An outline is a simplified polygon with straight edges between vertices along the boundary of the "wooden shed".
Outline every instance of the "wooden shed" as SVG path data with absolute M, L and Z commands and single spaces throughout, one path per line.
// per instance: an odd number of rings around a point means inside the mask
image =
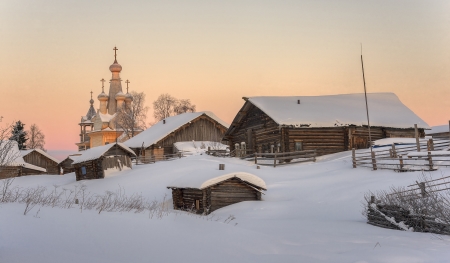
M 0 179 L 16 177 L 28 175 L 35 175 L 44 174 L 48 171 L 44 168 L 36 166 L 32 164 L 26 163 L 19 150 L 17 142 L 13 141 L 6 141 L 0 141 L 0 151 L 1 155 L 0 162 Z
M 80 156 L 75 157 L 75 161 L 72 163 L 76 176 L 76 181 L 87 179 L 99 179 L 104 178 L 107 170 L 116 170 L 120 171 L 126 167 L 132 168 L 131 157 L 135 157 L 135 153 L 129 148 L 121 143 L 115 143 L 102 146 L 94 147 L 82 152 Z
M 124 144 L 134 150 L 137 155 L 142 156 L 160 156 L 174 153 L 174 143 L 188 141 L 205 141 L 220 142 L 228 128 L 228 125 L 211 112 L 196 112 L 194 113 L 186 113 L 170 117 L 160 121 L 134 137 L 124 142 Z
M 433 138 L 442 139 L 449 139 L 450 137 L 450 132 L 449 134 L 450 126 L 450 121 L 448 125 L 445 125 L 433 126 L 430 130 L 426 130 L 425 132 L 427 136 L 432 136 Z
M 21 150 L 21 152 L 23 159 L 28 163 L 42 168 L 46 168 L 47 174 L 60 174 L 58 167 L 59 160 L 52 156 L 46 152 L 40 149 L 30 149 L 28 150 Z
M 318 155 L 328 154 L 353 149 L 369 148 L 369 139 L 365 105 L 364 94 L 346 94 L 344 95 L 311 96 L 265 97 L 256 97 L 244 98 L 245 103 L 238 113 L 224 136 L 224 140 L 228 141 L 231 150 L 235 149 L 235 144 L 244 142 L 249 152 L 271 152 L 272 144 L 275 152 L 291 152 L 305 150 L 316 150 Z M 394 93 L 370 93 L 368 97 L 372 141 L 383 138 L 396 137 L 415 137 L 414 123 L 418 125 L 420 138 L 424 136 L 424 128 L 430 128 L 427 124 L 402 103 Z
M 76 159 L 77 156 L 81 156 L 81 154 L 72 154 L 74 155 L 70 155 L 58 164 L 58 168 L 61 173 L 61 170 L 63 174 L 71 173 L 75 171 L 74 166 L 73 168 L 73 163 Z
M 174 209 L 192 211 L 199 214 L 208 214 L 216 210 L 229 205 L 244 201 L 257 201 L 261 200 L 261 194 L 267 190 L 265 182 L 260 178 L 252 174 L 241 172 L 237 172 L 210 178 L 207 174 L 200 175 L 186 176 L 178 180 L 167 188 L 172 189 L 173 205 Z

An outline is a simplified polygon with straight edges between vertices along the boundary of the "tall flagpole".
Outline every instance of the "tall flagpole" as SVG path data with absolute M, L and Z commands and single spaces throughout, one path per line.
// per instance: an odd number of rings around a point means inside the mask
M 364 87 L 365 100 L 366 108 L 367 119 L 368 125 L 369 139 L 371 154 L 372 152 L 372 145 L 371 132 L 370 127 L 369 114 L 368 107 L 367 96 L 366 87 L 364 71 L 363 61 L 362 50 L 362 43 L 361 45 L 361 59 L 362 71 Z

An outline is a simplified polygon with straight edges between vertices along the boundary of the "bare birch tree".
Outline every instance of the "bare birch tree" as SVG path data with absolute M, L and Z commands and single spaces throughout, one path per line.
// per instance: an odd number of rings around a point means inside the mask
M 157 121 L 162 120 L 171 116 L 177 115 L 188 112 L 195 112 L 196 106 L 191 103 L 189 99 L 181 99 L 179 100 L 169 94 L 161 94 L 156 101 L 153 102 L 154 116 Z
M 118 128 L 123 130 L 126 137 L 130 138 L 135 136 L 137 131 L 146 129 L 146 122 L 148 107 L 145 106 L 145 94 L 142 92 L 138 92 L 132 91 L 131 94 L 133 97 L 133 101 L 129 107 L 125 102 L 123 105 L 118 111 L 116 124 Z
M 44 149 L 45 141 L 45 136 L 41 130 L 36 124 L 32 124 L 30 127 L 29 131 L 27 131 L 28 136 L 28 140 L 26 145 L 28 149 L 41 149 L 45 151 L 47 151 Z

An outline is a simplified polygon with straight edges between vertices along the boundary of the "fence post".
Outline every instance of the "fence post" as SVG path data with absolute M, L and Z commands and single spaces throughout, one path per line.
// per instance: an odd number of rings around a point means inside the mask
M 271 153 L 274 153 L 274 145 L 271 145 Z
M 375 152 L 371 152 L 372 162 L 373 170 L 377 170 L 377 166 L 375 156 Z
M 419 138 L 419 134 L 417 126 L 417 124 L 414 124 L 415 131 L 415 135 L 416 141 L 417 152 L 420 152 L 420 145 Z
M 431 153 L 432 152 L 428 151 L 428 158 L 430 170 L 434 169 L 433 168 L 433 165 Z
M 235 151 L 236 157 L 240 157 L 240 150 L 239 143 L 236 143 L 235 146 Z
M 276 167 L 276 163 L 277 157 L 275 153 L 274 158 L 274 167 Z
M 397 156 L 399 157 L 400 166 L 400 170 L 403 171 L 403 160 L 402 155 Z
M 316 162 L 316 156 L 317 154 L 315 149 L 313 155 L 314 155 L 313 158 L 313 162 Z
M 389 149 L 389 154 L 390 158 L 393 158 L 393 153 L 392 149 Z
M 429 151 L 434 151 L 434 142 L 432 138 L 431 137 L 428 141 L 429 145 Z
M 375 201 L 375 196 L 372 195 L 370 201 L 370 203 L 375 203 L 376 199 Z
M 258 153 L 256 151 L 255 153 L 255 160 L 254 161 L 256 165 L 257 163 L 257 157 Z
M 425 184 L 425 182 L 417 183 L 417 181 L 415 182 L 418 184 L 421 191 L 422 198 L 423 197 L 427 196 L 426 195 Z
M 396 147 L 395 149 L 395 145 L 393 142 L 392 147 L 392 156 L 393 154 L 392 158 L 397 158 Z
M 352 148 L 352 158 L 353 168 L 356 168 L 356 159 L 355 148 Z

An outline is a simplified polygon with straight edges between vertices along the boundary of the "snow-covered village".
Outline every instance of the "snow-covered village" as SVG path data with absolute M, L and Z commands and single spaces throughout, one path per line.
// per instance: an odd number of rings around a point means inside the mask
M 6 0 L 0 3 L 2 76 L 0 102 L 0 263 L 100 262 L 290 262 L 395 263 L 450 262 L 450 114 L 450 88 L 450 2 L 446 1 L 288 1 L 56 1 Z

